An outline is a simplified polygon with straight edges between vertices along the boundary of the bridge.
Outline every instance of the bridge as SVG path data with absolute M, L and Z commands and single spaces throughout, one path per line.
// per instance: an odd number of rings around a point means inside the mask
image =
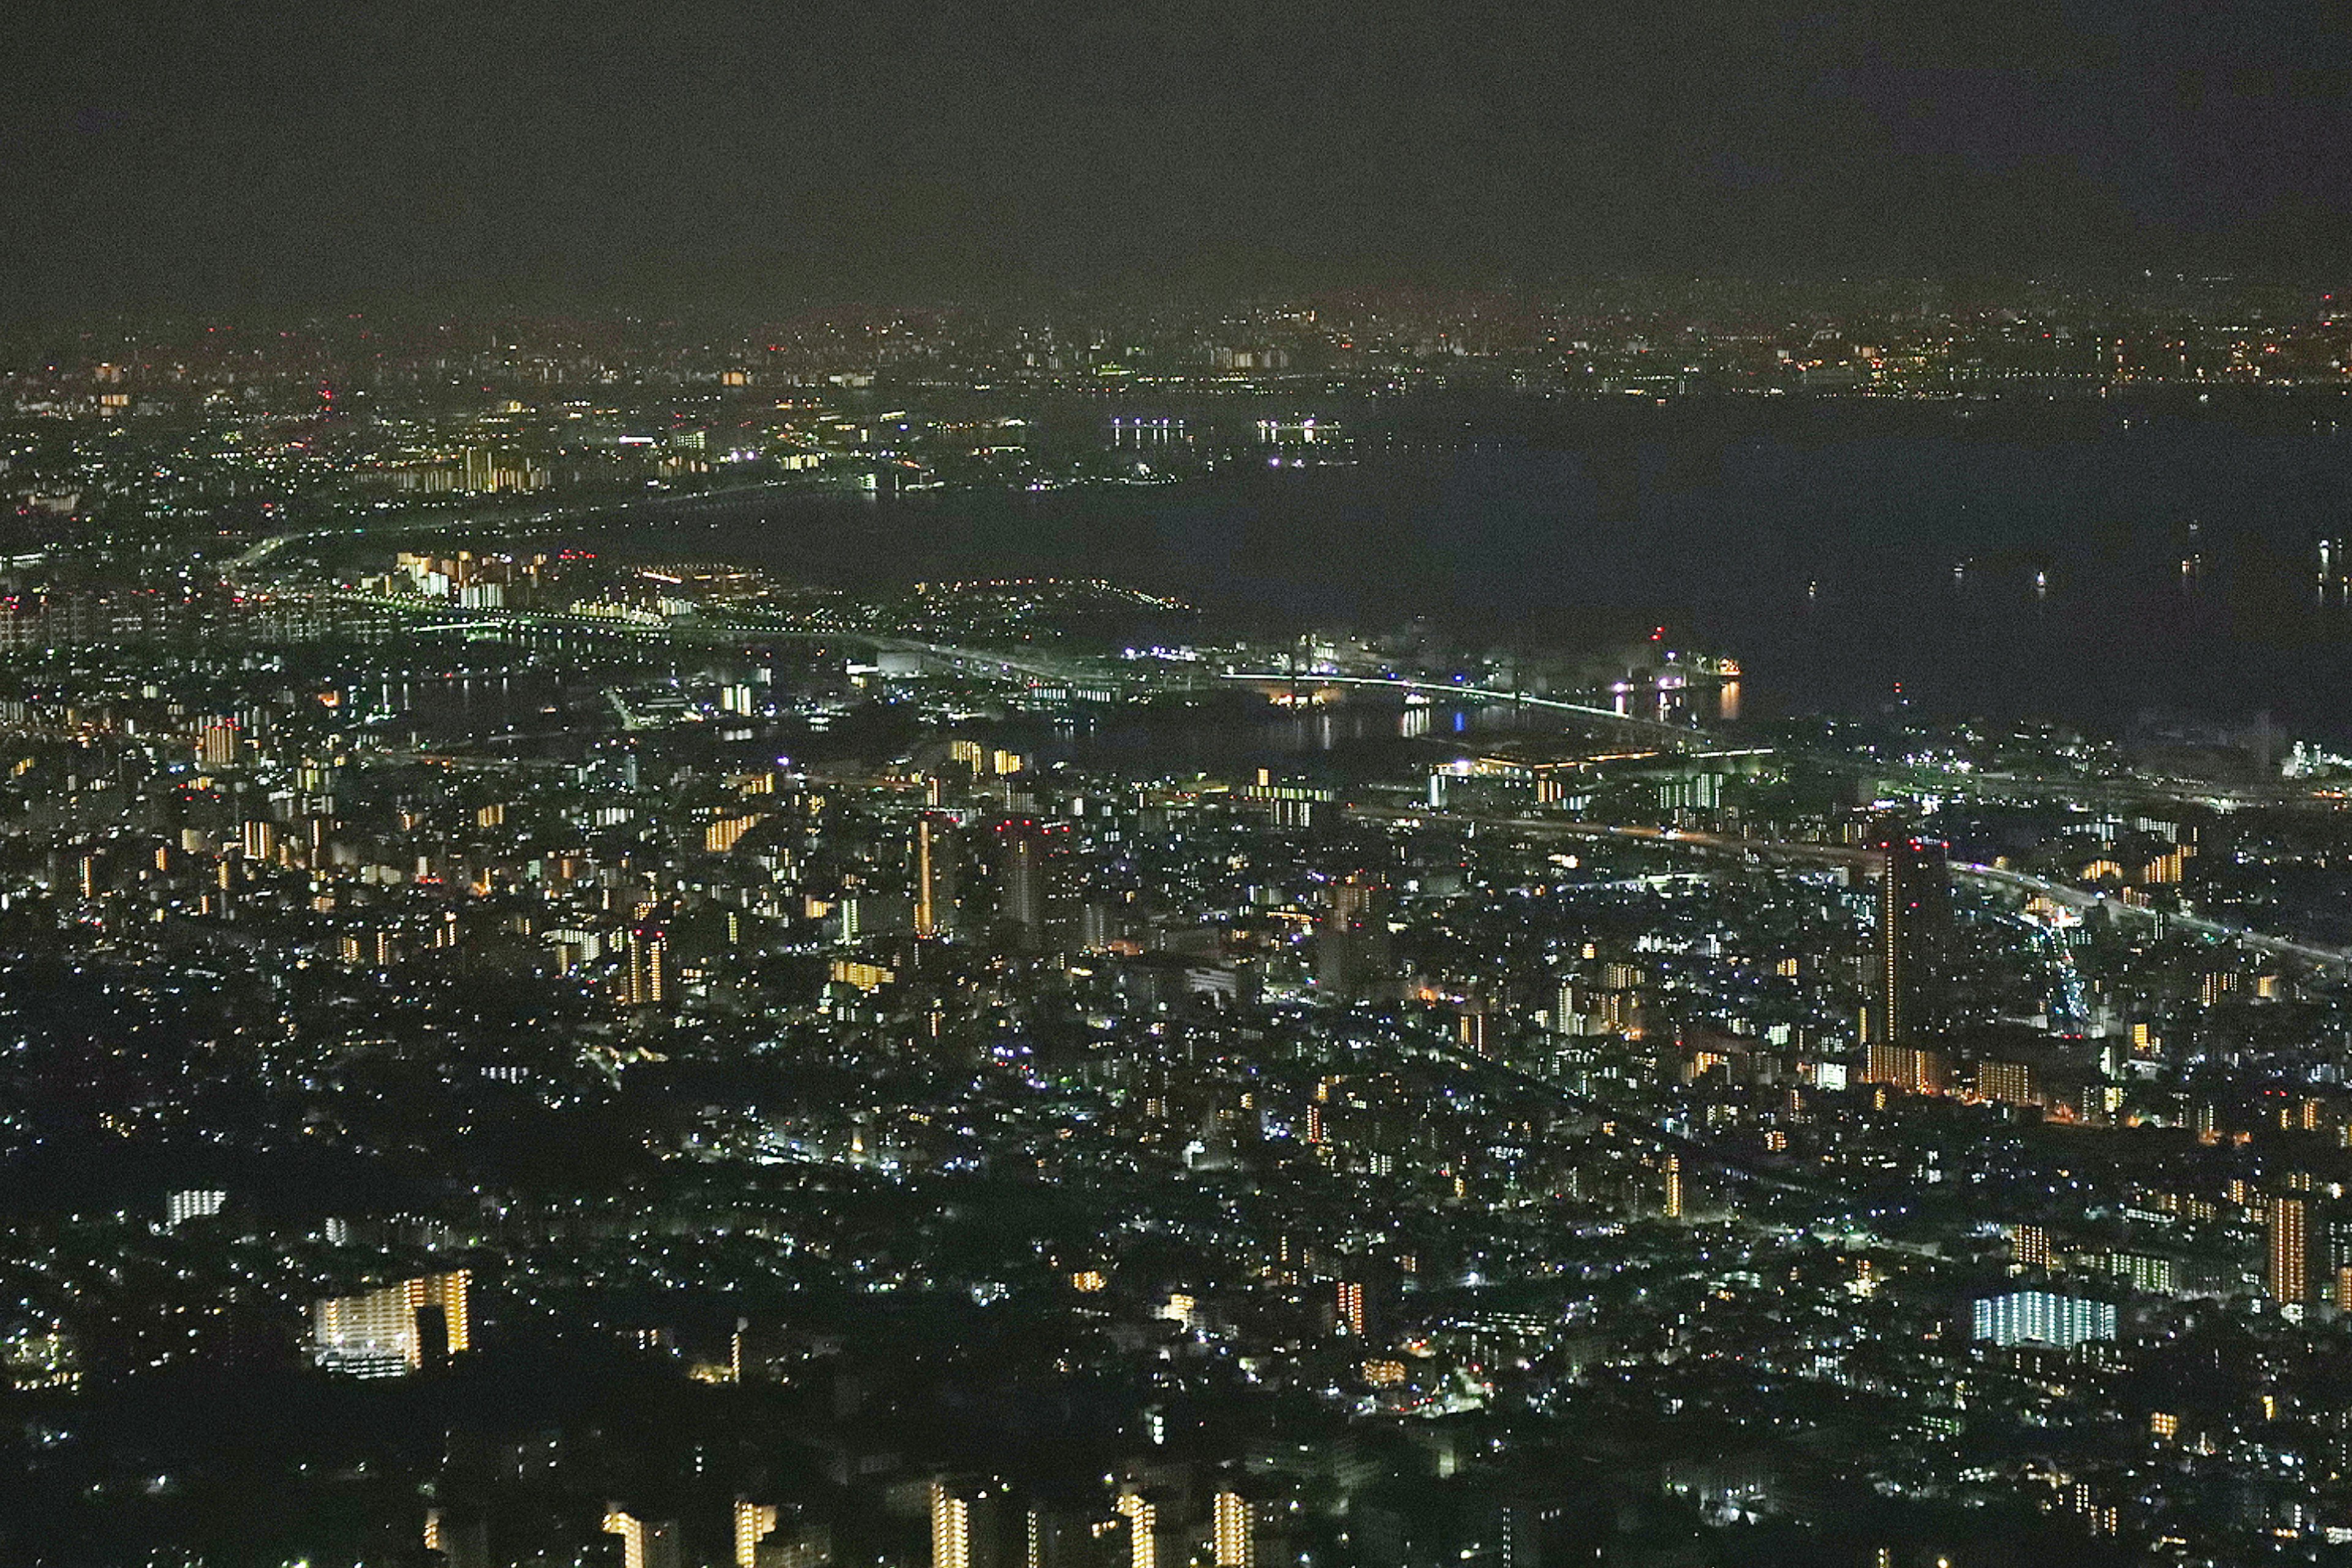
M 406 513 L 395 516 L 360 517 L 347 523 L 263 536 L 226 563 L 225 574 L 234 583 L 238 574 L 260 567 L 280 551 L 297 542 L 455 531 L 488 527 L 521 531 L 559 528 L 648 509 L 688 510 L 751 503 L 771 493 L 811 491 L 818 488 L 803 479 L 786 479 L 719 487 L 698 491 L 667 491 L 562 510 L 527 510 L 528 501 L 448 513 Z
M 1116 675 L 1029 654 L 1018 654 L 935 642 L 848 627 L 814 627 L 760 616 L 646 619 L 519 609 L 446 608 L 438 604 L 344 590 L 320 590 L 307 595 L 321 602 L 383 609 L 417 617 L 416 635 L 474 634 L 600 637 L 643 644 L 686 643 L 720 646 L 774 640 L 842 642 L 882 651 L 915 653 L 955 668 L 1066 683 L 1112 680 Z
M 1710 739 L 1703 729 L 1640 717 L 1601 707 L 1511 690 L 1460 683 L 1421 680 L 1400 677 L 1363 677 L 1294 674 L 1278 671 L 1223 671 L 1220 679 L 1244 684 L 1290 689 L 1305 685 L 1389 689 L 1402 693 L 1503 704 L 1562 714 L 1580 722 L 1678 746 Z

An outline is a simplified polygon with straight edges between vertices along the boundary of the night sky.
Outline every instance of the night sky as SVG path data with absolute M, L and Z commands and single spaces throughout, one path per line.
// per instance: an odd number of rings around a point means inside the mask
M 1592 272 L 1968 273 L 2199 267 L 2332 283 L 2352 252 L 2352 6 L 2285 3 L 1778 6 L 1769 4 L 1348 5 L 1186 0 L 1145 5 L 785 4 L 96 4 L 18 0 L 0 16 L 0 316 L 163 307 L 204 310 L 405 298 L 666 306 L 803 291 L 844 297 L 969 296 L 1043 285 L 1538 279 Z

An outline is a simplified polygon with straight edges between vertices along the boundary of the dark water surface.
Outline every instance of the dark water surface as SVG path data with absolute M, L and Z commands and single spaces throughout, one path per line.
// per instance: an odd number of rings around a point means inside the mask
M 1931 711 L 2070 717 L 2112 729 L 2156 709 L 2231 721 L 2266 710 L 2303 732 L 2352 740 L 2352 609 L 2337 579 L 2352 573 L 2352 406 L 2330 397 L 2233 408 L 1884 409 L 1853 404 L 1792 411 L 1679 413 L 1492 442 L 1369 443 L 1360 468 L 1223 474 L 1181 485 L 1027 494 L 950 493 L 876 501 L 811 496 L 695 510 L 669 526 L 632 522 L 628 547 L 698 549 L 840 586 L 877 587 L 925 578 L 1059 573 L 1105 575 L 1190 597 L 1221 618 L 1260 625 L 1383 624 L 1423 615 L 1475 637 L 1604 641 L 1663 622 L 1675 641 L 1742 658 L 1748 710 L 1851 710 L 1883 704 L 1895 689 Z M 2321 542 L 2330 540 L 2330 584 L 2321 584 Z

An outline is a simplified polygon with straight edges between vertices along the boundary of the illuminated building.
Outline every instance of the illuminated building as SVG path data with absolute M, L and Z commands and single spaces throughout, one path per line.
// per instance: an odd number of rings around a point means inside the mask
M 1915 1094 L 1941 1094 L 1948 1085 L 1950 1074 L 1948 1060 L 1939 1052 L 1925 1048 L 1875 1042 L 1866 1047 L 1863 1082 L 1892 1086 Z
M 1979 1064 L 1976 1076 L 1978 1092 L 1984 1099 L 2022 1107 L 2035 1106 L 2042 1102 L 2037 1072 L 2031 1063 L 2004 1060 L 1986 1060 Z
M 935 857 L 934 830 L 931 819 L 927 816 L 918 820 L 916 840 L 916 897 L 914 921 L 916 937 L 929 941 L 938 934 L 934 860 Z
M 626 941 L 626 1004 L 632 1007 L 659 1005 L 667 1000 L 668 992 L 668 942 L 667 931 L 657 927 L 642 927 L 631 931 Z
M 1902 1046 L 1940 1030 L 1948 1021 L 1945 991 L 1951 920 L 1947 850 L 1940 841 L 1898 836 L 1885 843 L 1885 864 L 1881 879 L 1879 922 L 1879 1011 L 1874 1038 Z
M 2092 1266 L 2102 1268 L 2114 1278 L 2126 1282 L 2137 1290 L 2164 1295 L 2177 1294 L 2179 1288 L 2179 1268 L 2175 1259 L 2143 1253 L 2114 1252 L 2092 1257 Z
M 1971 1304 L 1972 1338 L 2005 1348 L 2035 1343 L 2070 1350 L 2088 1342 L 2115 1340 L 2117 1327 L 2117 1311 L 2113 1304 L 2040 1290 L 2024 1290 L 1975 1300 Z
M 2011 1253 L 2014 1262 L 2026 1267 L 2047 1269 L 2053 1267 L 2053 1250 L 2047 1231 L 2041 1226 L 2021 1224 L 2013 1227 L 2011 1235 Z
M 1215 1568 L 1255 1568 L 1254 1505 L 1229 1486 L 1216 1492 L 1213 1506 L 1213 1547 Z
M 1600 985 L 1580 978 L 1562 980 L 1556 987 L 1552 1023 L 1556 1032 L 1573 1035 L 1627 1034 L 1637 1036 L 1642 1032 L 1640 974 L 1631 965 L 1607 964 Z
M 2269 1203 L 2267 1290 L 2272 1300 L 2283 1306 L 2300 1306 L 2311 1300 L 2312 1274 L 2309 1257 L 2307 1200 L 2298 1194 L 2273 1194 Z
M 595 963 L 603 955 L 604 949 L 604 938 L 598 933 L 582 930 L 560 928 L 547 932 L 547 940 L 553 951 L 559 973 L 568 974 L 583 965 Z
M 829 966 L 830 977 L 835 981 L 850 985 L 863 992 L 872 992 L 893 982 L 897 978 L 895 971 L 866 961 L 844 958 L 833 960 Z
M 945 822 L 926 815 L 918 820 L 915 847 L 915 935 L 926 940 L 952 936 L 956 930 L 956 835 Z
M 474 446 L 465 448 L 459 476 L 459 487 L 467 492 L 483 493 L 521 491 L 546 488 L 550 480 L 549 470 L 488 447 Z
M 313 1305 L 311 1339 L 313 1359 L 321 1368 L 362 1377 L 396 1376 L 421 1368 L 429 1361 L 465 1352 L 469 1347 L 468 1271 L 458 1271 L 414 1279 L 361 1295 L 320 1300 Z
M 478 1514 L 452 1516 L 439 1508 L 426 1509 L 423 1543 L 428 1552 L 437 1553 L 447 1568 L 487 1568 L 491 1561 L 488 1549 L 487 1521 Z
M 226 767 L 235 764 L 239 759 L 241 745 L 240 727 L 233 719 L 207 724 L 201 730 L 197 744 L 197 761 L 209 767 Z
M 756 1568 L 759 1542 L 776 1529 L 779 1510 L 772 1505 L 761 1505 L 738 1498 L 733 1510 L 733 1545 L 736 1568 Z
M 1001 1558 L 997 1539 L 998 1514 L 1003 1495 L 1001 1484 L 991 1479 L 941 1478 L 932 1480 L 930 1490 L 931 1568 L 999 1568 Z
M 679 1568 L 679 1550 L 676 1528 L 671 1523 L 648 1521 L 610 1505 L 602 1521 L 602 1531 L 622 1538 L 624 1568 Z
M 1385 967 L 1387 930 L 1381 913 L 1382 888 L 1376 879 L 1354 875 L 1329 889 L 1330 909 L 1318 939 L 1318 987 L 1332 1000 L 1343 1002 L 1358 999 L 1377 971 Z
M 1671 1219 L 1682 1218 L 1684 1214 L 1684 1195 L 1682 1172 L 1678 1156 L 1669 1155 L 1666 1161 L 1664 1174 L 1664 1217 Z
M 175 1227 L 190 1219 L 214 1216 L 219 1214 L 226 1200 L 227 1193 L 217 1190 L 181 1190 L 169 1193 L 166 1199 L 166 1226 Z
M 999 918 L 1015 929 L 1022 945 L 1033 951 L 1042 945 L 1044 924 L 1044 847 L 1038 824 L 1026 818 L 999 824 Z
M 1493 1055 L 1489 1036 L 1490 1015 L 1482 1010 L 1469 1010 L 1459 1015 L 1456 1020 L 1456 1030 L 1459 1043 L 1465 1051 L 1483 1058 Z
M 1115 1510 L 1129 1522 L 1129 1568 L 1158 1568 L 1159 1558 L 1158 1524 L 1160 1511 L 1157 1505 L 1139 1491 L 1129 1488 L 1121 1490 L 1114 1503 Z
M 1359 1282 L 1342 1280 L 1336 1285 L 1336 1309 L 1338 1320 L 1347 1332 L 1358 1337 L 1366 1335 L 1366 1314 L 1363 1285 Z
M 730 853 L 751 828 L 756 826 L 761 819 L 756 814 L 740 814 L 719 817 L 705 827 L 705 852 L 719 854 Z

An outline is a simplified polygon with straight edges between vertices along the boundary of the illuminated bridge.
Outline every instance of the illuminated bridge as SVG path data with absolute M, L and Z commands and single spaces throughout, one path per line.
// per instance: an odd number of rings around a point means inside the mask
M 1585 725 L 1665 744 L 1685 745 L 1709 739 L 1703 729 L 1621 712 L 1615 710 L 1515 691 L 1457 683 L 1417 680 L 1404 678 L 1288 674 L 1280 672 L 1226 671 L 1221 679 L 1243 684 L 1281 689 L 1328 686 L 1391 689 L 1407 694 L 1507 705 L 1523 709 L 1559 713 Z

